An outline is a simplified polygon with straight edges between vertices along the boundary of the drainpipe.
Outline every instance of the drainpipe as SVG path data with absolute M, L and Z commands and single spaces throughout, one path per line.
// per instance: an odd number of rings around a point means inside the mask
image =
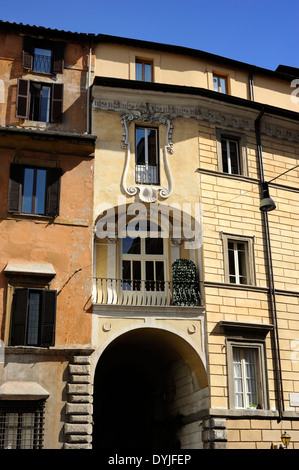
M 284 410 L 283 388 L 279 340 L 276 301 L 272 255 L 270 237 L 270 233 L 268 215 L 267 211 L 262 211 L 265 232 L 266 250 L 267 263 L 269 280 L 269 295 L 271 315 L 274 328 L 273 333 L 273 341 L 274 357 L 276 373 L 278 403 L 279 423 L 282 419 L 282 415 Z M 262 190 L 264 181 L 264 172 L 260 126 L 260 122 L 264 114 L 264 108 L 255 121 L 255 128 L 260 176 L 260 180 L 261 194 L 263 194 Z
M 88 68 L 87 87 L 87 133 L 89 134 L 91 133 L 90 124 L 90 93 L 91 71 L 91 60 L 92 52 L 92 48 L 90 45 L 89 51 Z

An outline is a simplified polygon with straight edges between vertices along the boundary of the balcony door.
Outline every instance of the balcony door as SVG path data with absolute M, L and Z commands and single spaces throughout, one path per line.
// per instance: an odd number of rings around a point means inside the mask
M 129 303 L 131 302 L 139 304 L 155 305 L 164 304 L 168 291 L 166 257 L 166 239 L 162 238 L 160 227 L 157 226 L 155 231 L 151 225 L 151 230 L 147 230 L 147 237 L 144 233 L 138 236 L 138 225 L 132 235 L 122 238 L 122 257 L 121 261 L 122 283 L 122 287 L 123 295 Z M 126 232 L 131 235 L 129 228 Z

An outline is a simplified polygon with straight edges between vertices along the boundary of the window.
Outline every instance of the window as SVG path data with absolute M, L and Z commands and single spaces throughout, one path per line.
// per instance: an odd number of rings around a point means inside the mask
M 233 284 L 251 285 L 255 284 L 254 256 L 253 251 L 253 238 L 249 237 L 238 236 L 222 233 L 224 256 L 224 274 L 225 282 Z
M 63 100 L 63 84 L 41 83 L 22 79 L 18 79 L 17 91 L 16 116 L 18 118 L 44 122 L 58 122 L 62 120 Z
M 154 81 L 153 80 L 153 62 L 139 59 L 136 59 L 136 80 L 150 82 Z
M 213 74 L 213 90 L 217 92 L 224 93 L 228 93 L 228 77 L 224 75 Z
M 229 407 L 233 409 L 269 409 L 269 403 L 267 379 L 266 351 L 265 340 L 268 333 L 273 329 L 273 325 L 265 324 L 246 323 L 231 321 L 221 321 L 219 325 L 226 338 L 228 385 Z
M 159 170 L 158 147 L 158 129 L 154 128 L 136 127 L 135 130 L 135 141 L 136 147 L 135 151 L 136 165 L 136 183 L 143 184 L 159 184 Z
M 227 138 L 221 138 L 222 160 L 222 164 L 223 172 L 231 174 L 241 174 L 241 170 L 239 150 L 239 141 Z
M 165 256 L 165 246 L 164 248 L 165 239 L 157 236 L 161 235 L 159 226 L 155 232 L 156 238 L 151 236 L 147 237 L 136 237 L 136 231 L 132 232 L 132 236 L 127 236 L 122 239 L 122 272 L 123 290 L 130 291 L 146 291 L 163 292 L 165 288 L 166 261 Z M 152 231 L 154 227 L 147 222 L 147 234 L 151 234 L 150 227 Z M 139 223 L 135 230 L 139 231 Z M 128 225 L 127 229 L 130 234 L 130 228 Z
M 43 446 L 44 410 L 44 401 L 19 401 L 7 400 L 0 402 L 0 449 L 41 449 Z
M 13 298 L 12 306 L 10 342 L 11 346 L 37 346 L 46 347 L 54 345 L 55 331 L 56 307 L 56 301 L 57 293 L 55 290 L 51 290 L 24 288 L 15 288 Z
M 229 131 L 229 132 L 220 129 L 216 129 L 217 152 L 218 158 L 218 163 L 219 171 L 232 175 L 241 175 L 246 176 L 248 175 L 247 160 L 247 148 L 246 137 L 245 135 Z
M 59 213 L 60 188 L 61 168 L 42 168 L 23 165 L 13 163 L 10 167 L 9 196 L 8 199 L 8 212 L 43 215 L 53 217 L 57 216 Z
M 27 69 L 34 72 L 48 74 L 52 74 L 63 73 L 64 63 L 64 44 L 59 42 L 48 42 L 28 37 L 24 37 L 23 49 L 22 64 L 23 68 Z

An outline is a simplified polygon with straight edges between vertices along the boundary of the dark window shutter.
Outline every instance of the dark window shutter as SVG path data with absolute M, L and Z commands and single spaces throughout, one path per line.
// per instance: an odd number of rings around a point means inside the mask
M 11 334 L 11 338 L 10 342 L 12 346 L 25 345 L 26 341 L 26 326 L 28 303 L 28 288 L 16 288 L 14 293 L 12 307 L 12 313 Z
M 16 111 L 16 117 L 18 118 L 27 119 L 28 117 L 29 104 L 30 82 L 29 80 L 19 79 L 18 78 L 17 90 Z
M 61 73 L 62 74 L 63 73 L 64 65 L 64 44 L 62 43 L 54 43 L 53 52 L 53 74 Z
M 32 70 L 33 64 L 33 39 L 28 37 L 24 37 L 23 47 L 22 60 L 22 67 L 26 69 Z
M 46 215 L 53 217 L 59 215 L 60 188 L 60 181 L 62 172 L 60 168 L 49 168 L 47 171 L 47 196 L 46 211 Z
M 52 94 L 51 101 L 52 101 L 51 106 L 51 121 L 54 122 L 58 122 L 62 120 L 63 102 L 63 84 L 53 84 Z
M 41 333 L 40 346 L 54 346 L 55 342 L 55 331 L 56 313 L 57 291 L 53 290 L 43 290 L 42 303 L 41 326 Z
M 12 163 L 10 166 L 9 192 L 8 197 L 8 212 L 20 212 L 20 206 L 21 200 L 22 188 L 24 177 L 24 167 L 18 164 Z

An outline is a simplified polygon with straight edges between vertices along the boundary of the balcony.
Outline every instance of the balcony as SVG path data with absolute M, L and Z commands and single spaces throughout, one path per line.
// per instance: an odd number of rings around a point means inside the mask
M 200 290 L 198 281 L 187 282 L 173 281 L 134 280 L 128 280 L 96 277 L 94 280 L 94 288 L 93 303 L 99 305 L 119 305 L 131 307 L 136 306 L 167 307 L 167 306 L 178 307 L 201 307 L 201 301 Z

